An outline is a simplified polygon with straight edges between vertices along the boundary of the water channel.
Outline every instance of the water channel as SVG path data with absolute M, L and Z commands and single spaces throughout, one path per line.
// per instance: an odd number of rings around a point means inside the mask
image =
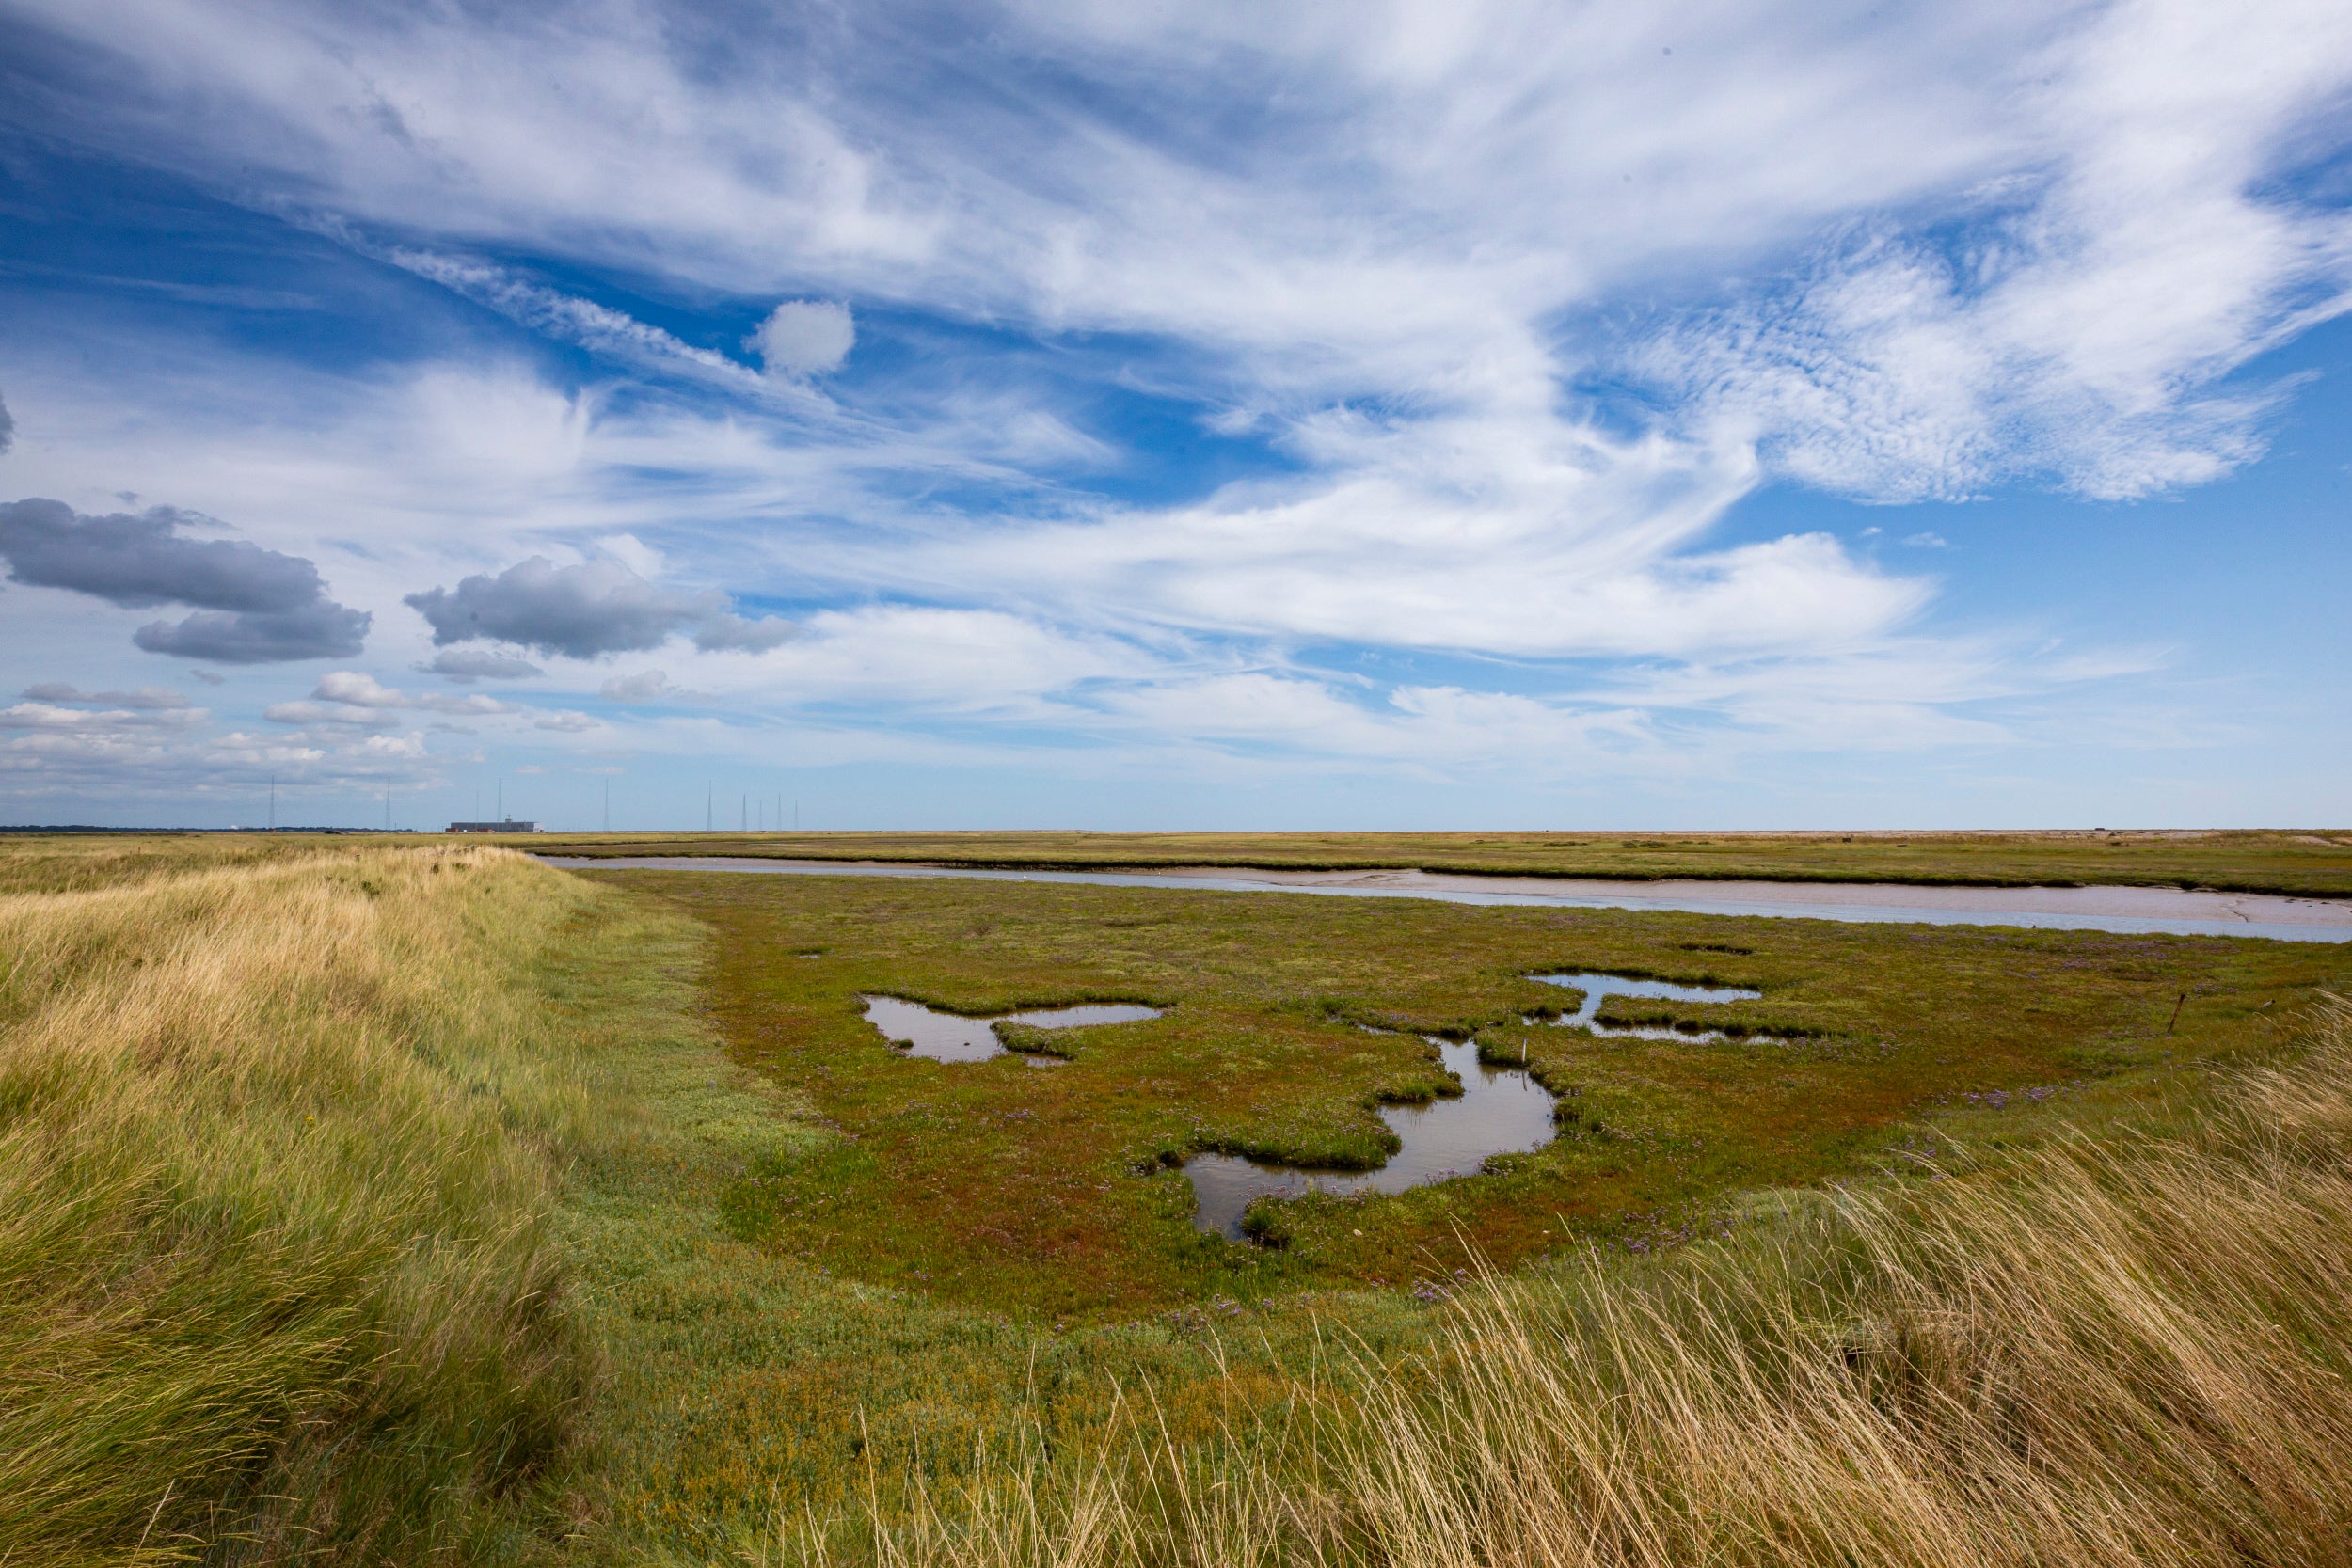
M 894 1046 L 903 1047 L 909 1054 L 945 1062 L 979 1062 L 1008 1053 L 993 1025 L 1001 1022 L 1052 1030 L 1141 1021 L 1161 1016 L 1161 1009 L 1135 1004 L 1089 1005 L 976 1018 L 935 1010 L 917 1003 L 882 995 L 864 995 L 865 1016 Z M 1031 1067 L 1061 1066 L 1059 1058 L 1031 1053 L 1025 1056 Z
M 1296 1196 L 1311 1190 L 1342 1195 L 1362 1192 L 1387 1194 L 1480 1171 L 1488 1156 L 1538 1149 L 1554 1136 L 1555 1098 L 1520 1069 L 1482 1063 L 1475 1044 L 1427 1037 L 1439 1051 L 1444 1067 L 1461 1082 L 1463 1094 L 1421 1104 L 1383 1104 L 1378 1116 L 1400 1138 L 1402 1147 L 1375 1170 L 1354 1172 L 1299 1169 L 1216 1152 L 1195 1155 L 1183 1167 L 1196 1193 L 1195 1227 L 1241 1241 L 1243 1212 L 1260 1196 Z
M 1480 1172 L 1492 1155 L 1533 1151 L 1549 1143 L 1555 1133 L 1557 1100 L 1522 1068 L 1481 1061 L 1476 1044 L 1422 1037 L 1438 1050 L 1443 1067 L 1461 1083 L 1463 1094 L 1421 1105 L 1383 1104 L 1377 1113 L 1400 1140 L 1401 1148 L 1374 1170 L 1356 1172 L 1311 1170 L 1219 1153 L 1196 1154 L 1182 1167 L 1195 1188 L 1195 1227 L 1241 1241 L 1243 1213 L 1258 1197 L 1295 1197 L 1314 1190 L 1342 1196 L 1365 1192 L 1386 1194 Z M 1578 1011 L 1549 1022 L 1607 1037 L 1641 1037 L 1701 1043 L 1724 1037 L 1717 1031 L 1695 1033 L 1665 1028 L 1606 1026 L 1596 1022 L 1602 1000 L 1611 995 L 1704 1004 L 1758 999 L 1756 990 L 1690 986 L 1588 973 L 1533 975 L 1531 979 L 1577 990 L 1583 996 Z
M 1745 989 L 1682 986 L 1655 980 L 1632 979 L 1598 974 L 1563 974 L 1528 976 L 1531 980 L 1581 991 L 1584 1000 L 1578 1010 L 1548 1021 L 1523 1020 L 1530 1024 L 1546 1022 L 1561 1027 L 1581 1028 L 1602 1037 L 1629 1037 L 1697 1043 L 1720 1041 L 1726 1037 L 1722 1031 L 1701 1031 L 1645 1025 L 1615 1026 L 1600 1024 L 1596 1017 L 1604 999 L 1613 994 L 1636 998 L 1717 1004 L 1760 998 L 1761 992 Z M 1787 1043 L 1774 1037 L 1752 1034 L 1744 1038 L 1759 1044 Z
M 550 855 L 539 858 L 566 869 L 644 869 L 989 880 L 1303 894 L 1331 896 L 1422 898 L 1475 905 L 1670 910 L 1711 914 L 1886 923 L 1970 924 L 2151 934 L 2227 936 L 2324 942 L 2352 942 L 2352 901 L 2156 887 L 1965 887 L 1868 883 L 1676 880 L 1638 881 L 1473 875 L 1412 871 L 1329 872 L 1180 867 L 1143 872 L 1090 872 L 982 868 L 894 863 L 684 856 L 598 857 Z

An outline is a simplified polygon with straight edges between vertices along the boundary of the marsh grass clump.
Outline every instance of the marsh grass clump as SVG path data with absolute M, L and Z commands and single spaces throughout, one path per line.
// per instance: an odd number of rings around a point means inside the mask
M 70 874 L 67 890 L 0 896 L 0 1555 L 14 1568 L 105 1560 L 422 1560 L 434 1552 L 479 1552 L 516 1525 L 516 1501 L 562 1449 L 590 1361 L 567 1311 L 544 1227 L 559 1159 L 587 1108 L 519 972 L 586 892 L 501 849 L 339 849 L 238 856 L 215 844 L 177 863 L 151 847 L 112 883 Z

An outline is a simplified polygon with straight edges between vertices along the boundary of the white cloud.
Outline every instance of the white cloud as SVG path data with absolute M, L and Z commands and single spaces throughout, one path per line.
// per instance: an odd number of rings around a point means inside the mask
M 777 306 L 745 345 L 758 351 L 770 375 L 802 376 L 827 373 L 839 368 L 855 343 L 855 331 L 850 310 L 839 303 L 823 301 L 787 301 Z
M 2041 155 L 1962 205 L 1958 238 L 1879 218 L 1830 251 L 1793 292 L 1684 322 L 1636 356 L 1649 370 L 1697 396 L 1724 425 L 1759 437 L 1783 471 L 1809 483 L 1883 499 L 1963 495 L 2013 477 L 2046 478 L 2096 498 L 2125 498 L 2208 482 L 2259 454 L 2267 393 L 2217 385 L 2255 355 L 2352 304 L 2352 216 L 2327 202 L 2299 205 L 2267 182 L 2288 146 L 2352 84 L 2352 21 L 2340 7 L 2297 1 L 2221 9 L 2177 0 L 2134 0 L 2101 9 L 2041 54 L 2043 87 L 2019 96 L 2016 108 Z
M 45 682 L 27 687 L 23 693 L 25 698 L 45 703 L 92 704 L 106 706 L 161 711 L 190 709 L 192 705 L 184 695 L 169 689 L 149 686 L 131 690 L 84 691 L 69 683 Z
M 265 544 L 332 562 L 337 593 L 378 613 L 374 653 L 423 654 L 400 597 L 536 556 L 554 573 L 664 578 L 818 605 L 797 643 L 717 657 L 677 648 L 678 679 L 725 695 L 885 727 L 908 713 L 1359 757 L 1688 748 L 1700 721 L 1788 744 L 1973 744 L 1999 738 L 1968 705 L 2064 677 L 1921 626 L 1937 587 L 1808 531 L 1725 544 L 1724 516 L 1768 478 L 1882 500 L 1968 496 L 2019 478 L 2115 498 L 2209 481 L 2260 452 L 2268 394 L 2228 380 L 2255 355 L 2344 305 L 2352 241 L 2342 208 L 2296 198 L 2276 176 L 2309 146 L 2339 147 L 2352 12 L 2298 0 L 2221 8 L 2183 0 L 1930 9 L 1706 4 L 1570 10 L 1532 1 L 1333 8 L 1016 3 L 989 12 L 993 91 L 960 90 L 961 41 L 884 11 L 844 17 L 820 49 L 645 0 L 524 13 L 31 0 L 25 11 L 113 54 L 145 87 L 112 122 L 62 127 L 317 203 L 305 220 L 380 256 L 371 225 L 412 235 L 399 264 L 593 359 L 587 390 L 559 391 L 516 363 L 434 366 L 362 385 L 287 376 L 278 406 L 163 350 L 140 387 L 44 400 L 42 451 L 9 458 L 88 488 L 122 484 L 236 517 Z M 1090 398 L 1109 385 L 1192 401 L 1214 429 L 1269 440 L 1289 471 L 1176 501 L 1113 501 L 1063 487 L 1071 473 L 1120 476 L 1123 440 Z M 914 315 L 1091 362 L 1074 393 L 1003 372 L 982 350 L 902 342 L 898 381 L 809 384 Z M 535 255 L 633 278 L 679 315 L 716 296 L 735 315 L 696 340 L 485 255 Z M 1467 665 L 1345 690 L 1308 668 L 1334 644 L 1508 662 L 1488 691 Z M 429 703 L 357 683 L 268 710 L 280 723 L 365 728 Z M 1657 399 L 1595 412 L 1566 389 L 1629 373 Z M 616 703 L 686 695 L 665 671 L 604 683 Z M 749 341 L 769 375 L 731 356 L 748 312 L 787 295 Z M 1588 658 L 1626 665 L 1620 683 L 1557 663 Z
M 182 707 L 161 711 L 123 708 L 92 709 L 64 706 L 30 700 L 0 708 L 0 729 L 87 734 L 184 729 L 202 722 L 209 715 L 205 709 Z
M 707 700 L 708 694 L 686 689 L 672 683 L 665 672 L 654 668 L 630 675 L 606 679 L 599 688 L 599 695 L 609 701 L 631 704 Z

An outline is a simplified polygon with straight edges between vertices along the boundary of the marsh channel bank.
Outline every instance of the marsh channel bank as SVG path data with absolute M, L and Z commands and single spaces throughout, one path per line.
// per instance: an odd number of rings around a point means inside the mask
M 1113 872 L 986 868 L 903 863 L 723 857 L 547 854 L 538 859 L 568 869 L 640 869 L 915 879 L 947 879 L 1420 899 L 1479 905 L 1656 910 L 1724 915 L 1875 923 L 2006 926 L 2135 934 L 2249 937 L 2295 942 L 2352 942 L 2352 900 L 2153 886 L 1988 886 L 1861 882 L 1674 879 L 1644 880 L 1496 876 L 1411 870 L 1334 871 L 1178 867 Z

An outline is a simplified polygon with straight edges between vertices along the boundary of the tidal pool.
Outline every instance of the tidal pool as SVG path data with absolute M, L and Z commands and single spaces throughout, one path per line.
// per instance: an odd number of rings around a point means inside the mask
M 1725 1038 L 1721 1031 L 1694 1031 L 1651 1026 L 1613 1027 L 1597 1022 L 1597 1014 L 1605 997 L 1613 994 L 1639 998 L 1717 1004 L 1760 998 L 1760 991 L 1736 988 L 1697 987 L 1594 974 L 1531 974 L 1531 980 L 1581 991 L 1584 1000 L 1577 1012 L 1548 1021 L 1523 1020 L 1531 1025 L 1544 1021 L 1557 1026 L 1581 1028 L 1603 1037 L 1629 1037 L 1704 1043 Z M 1774 1037 L 1753 1035 L 1744 1037 L 1759 1043 L 1779 1043 Z
M 866 1016 L 891 1044 L 903 1047 L 912 1054 L 946 1062 L 980 1062 L 1007 1053 L 992 1026 L 1001 1021 L 1048 1029 L 1063 1029 L 1138 1021 L 1159 1017 L 1162 1009 L 1133 1004 L 1089 1005 L 977 1018 L 938 1011 L 914 1002 L 882 995 L 862 995 Z M 1056 1059 L 1030 1056 L 1031 1065 Z
M 1520 1069 L 1482 1063 L 1475 1044 L 1427 1037 L 1439 1051 L 1443 1066 L 1460 1081 L 1464 1093 L 1421 1105 L 1383 1104 L 1377 1114 L 1398 1136 L 1403 1146 L 1376 1169 L 1359 1172 L 1310 1170 L 1218 1153 L 1196 1154 L 1183 1167 L 1196 1193 L 1195 1227 L 1240 1241 L 1243 1212 L 1260 1196 L 1295 1196 L 1312 1190 L 1341 1195 L 1363 1192 L 1391 1194 L 1432 1182 L 1478 1173 L 1490 1155 L 1532 1151 L 1549 1143 L 1555 1133 L 1555 1098 Z

